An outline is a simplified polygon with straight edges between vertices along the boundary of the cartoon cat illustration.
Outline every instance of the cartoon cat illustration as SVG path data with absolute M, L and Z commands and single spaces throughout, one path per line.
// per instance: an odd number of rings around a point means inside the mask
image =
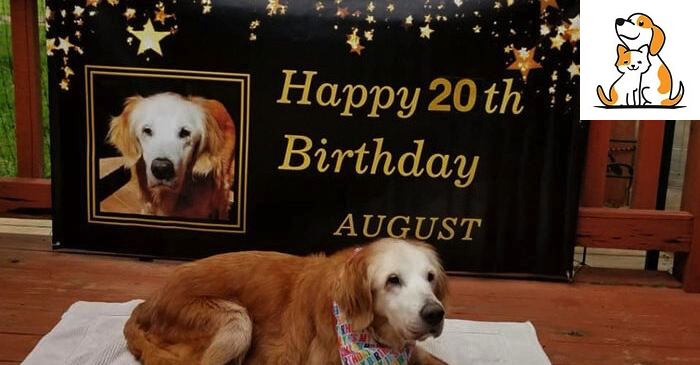
M 608 106 L 618 105 L 643 105 L 648 102 L 643 99 L 643 94 L 640 89 L 642 75 L 648 71 L 651 64 L 649 60 L 649 46 L 645 45 L 637 50 L 630 50 L 622 45 L 618 45 L 617 50 L 618 58 L 617 56 L 616 66 L 618 70 L 622 75 L 611 85 L 609 99 L 604 93 L 603 88 L 599 85 L 597 89 L 599 99 L 604 104 Z

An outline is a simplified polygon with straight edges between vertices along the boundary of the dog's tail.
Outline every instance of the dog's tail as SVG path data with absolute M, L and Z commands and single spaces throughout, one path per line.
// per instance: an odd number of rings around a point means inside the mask
M 676 96 L 673 98 L 666 99 L 661 101 L 661 105 L 668 106 L 674 106 L 678 104 L 681 100 L 683 96 L 684 92 L 684 87 L 681 80 L 681 82 L 679 82 L 679 90 Z
M 184 365 L 187 363 L 177 353 L 165 350 L 152 341 L 154 337 L 148 335 L 144 329 L 140 326 L 141 318 L 147 314 L 146 302 L 138 304 L 133 311 L 123 330 L 129 351 L 133 354 L 135 358 L 145 365 L 157 365 L 180 364 Z
M 597 89 L 598 96 L 600 100 L 604 105 L 609 106 L 615 105 L 615 101 L 616 102 L 618 97 L 614 87 L 611 88 L 611 97 L 612 98 L 608 99 L 604 92 L 602 87 L 599 85 Z

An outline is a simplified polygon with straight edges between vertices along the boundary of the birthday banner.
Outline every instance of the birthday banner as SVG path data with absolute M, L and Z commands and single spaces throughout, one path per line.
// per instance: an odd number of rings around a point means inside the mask
M 508 273 L 563 277 L 571 272 L 583 141 L 586 125 L 578 120 L 579 56 L 579 2 L 560 0 L 317 0 L 162 0 L 102 0 L 68 1 L 48 0 L 46 14 L 52 140 L 55 247 L 155 257 L 196 258 L 229 251 L 272 250 L 300 254 L 328 252 L 384 236 L 424 240 L 436 246 L 447 270 L 458 272 Z

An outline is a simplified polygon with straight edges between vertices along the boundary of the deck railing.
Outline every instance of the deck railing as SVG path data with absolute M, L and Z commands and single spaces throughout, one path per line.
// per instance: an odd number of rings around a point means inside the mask
M 681 212 L 654 210 L 657 195 L 665 121 L 641 121 L 639 130 L 638 149 L 632 185 L 631 209 L 603 208 L 609 143 L 613 121 L 592 121 L 590 125 L 586 164 L 584 169 L 577 237 L 577 244 L 588 247 L 670 251 L 675 253 L 674 275 L 683 280 L 685 291 L 700 292 L 700 219 L 693 218 L 700 214 L 700 122 L 691 125 Z M 11 0 L 11 15 L 15 94 L 18 177 L 0 178 L 0 214 L 49 214 L 51 206 L 50 180 L 43 179 L 41 98 L 39 60 L 41 54 L 39 46 L 37 0 Z

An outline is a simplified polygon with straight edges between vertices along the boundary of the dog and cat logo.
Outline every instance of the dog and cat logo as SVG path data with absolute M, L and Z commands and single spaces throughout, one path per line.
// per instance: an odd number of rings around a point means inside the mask
M 616 33 L 621 43 L 617 47 L 617 58 L 615 66 L 621 75 L 609 88 L 606 94 L 602 86 L 597 86 L 597 95 L 604 108 L 640 108 L 644 107 L 659 108 L 678 108 L 684 93 L 684 87 L 681 81 L 676 88 L 670 71 L 660 54 L 666 39 L 665 34 L 661 27 L 654 23 L 650 17 L 642 13 L 631 14 L 627 19 L 617 18 L 615 22 Z

